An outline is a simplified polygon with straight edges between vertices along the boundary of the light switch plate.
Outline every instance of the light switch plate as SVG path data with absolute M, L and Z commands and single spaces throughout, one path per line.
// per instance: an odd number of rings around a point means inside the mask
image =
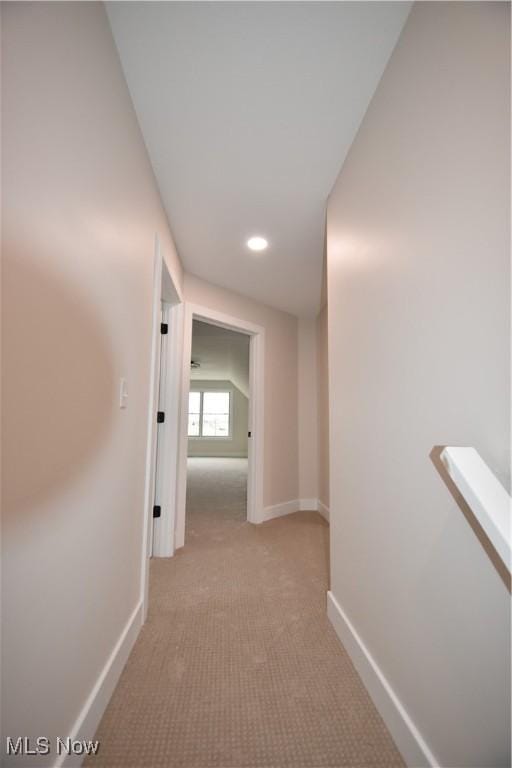
M 125 378 L 120 378 L 119 401 L 119 408 L 123 409 L 127 408 L 128 391 L 127 390 L 127 382 Z

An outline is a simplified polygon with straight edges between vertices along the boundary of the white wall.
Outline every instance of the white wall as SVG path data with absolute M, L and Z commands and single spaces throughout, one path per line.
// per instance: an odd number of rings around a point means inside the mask
M 264 456 L 264 505 L 269 506 L 298 499 L 298 428 L 297 424 L 298 402 L 297 394 L 298 364 L 297 317 L 291 315 L 211 284 L 186 273 L 184 283 L 184 291 L 186 301 L 213 309 L 240 319 L 244 319 L 264 327 L 265 333 Z
M 202 438 L 188 438 L 188 456 L 213 457 L 248 457 L 248 399 L 231 381 L 207 380 L 190 380 L 190 391 L 215 390 L 231 391 L 232 395 L 231 405 L 232 409 L 232 435 L 228 438 L 214 439 Z
M 317 358 L 316 327 L 315 318 L 300 318 L 298 324 L 298 430 L 299 452 L 299 495 L 302 500 L 317 499 L 318 495 L 318 430 L 317 407 Z
M 128 619 L 140 600 L 141 554 L 151 329 L 151 297 L 155 231 L 159 233 L 164 256 L 179 287 L 181 270 L 101 3 L 8 3 L 2 5 L 2 78 L 3 354 L 3 591 L 2 724 L 5 735 L 67 736 Z M 128 379 L 128 409 L 118 409 L 119 377 Z
M 510 451 L 510 237 L 510 23 L 508 3 L 416 3 L 328 202 L 328 265 L 331 517 L 331 589 L 442 766 L 508 766 L 510 762 L 510 595 L 488 555 L 448 491 L 428 456 L 434 444 L 473 445 L 503 481 L 509 483 Z

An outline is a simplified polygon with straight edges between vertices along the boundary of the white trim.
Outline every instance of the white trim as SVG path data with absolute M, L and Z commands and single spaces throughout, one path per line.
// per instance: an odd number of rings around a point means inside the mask
M 169 329 L 164 355 L 164 364 L 165 368 L 162 372 L 161 392 L 159 409 L 165 412 L 165 422 L 160 427 L 158 449 L 158 487 L 156 491 L 158 499 L 157 503 L 162 507 L 161 517 L 153 520 L 153 548 L 152 553 L 154 557 L 169 557 L 173 555 L 175 547 L 174 540 L 177 488 L 178 459 L 180 416 L 180 397 L 184 308 L 183 304 L 167 305 L 167 320 Z
M 221 458 L 233 458 L 248 459 L 247 452 L 239 451 L 231 451 L 233 452 L 223 450 L 221 453 L 210 454 L 206 453 L 195 453 L 188 456 L 189 459 L 201 458 L 202 459 L 206 458 L 210 459 Z
M 327 594 L 327 614 L 342 644 L 349 655 L 354 665 L 393 738 L 407 765 L 411 768 L 422 768 L 426 766 L 433 768 L 439 764 L 427 744 L 368 649 L 330 590 Z
M 251 322 L 231 316 L 213 309 L 188 302 L 186 306 L 193 318 L 201 321 L 234 331 L 245 333 L 251 336 L 257 334 L 264 334 L 264 327 Z M 190 366 L 186 369 L 190 374 Z
M 107 660 L 69 733 L 69 737 L 74 740 L 92 740 L 136 640 L 143 622 L 143 602 L 141 598 L 132 613 Z M 53 768 L 60 768 L 65 764 L 67 768 L 81 765 L 84 759 L 84 755 L 68 755 L 64 753 L 58 757 Z
M 252 433 L 252 438 L 248 440 L 248 477 L 247 496 L 248 500 L 247 515 L 248 521 L 254 524 L 260 523 L 263 515 L 264 450 L 264 396 L 265 330 L 258 326 L 254 326 L 250 339 L 249 374 L 249 396 L 248 428 Z
M 266 521 L 300 511 L 317 511 L 329 522 L 329 510 L 317 498 L 309 498 L 307 499 L 299 499 L 282 502 L 278 504 L 266 507 L 263 512 L 263 516 L 262 521 Z
M 270 506 L 265 508 L 263 512 L 263 517 L 261 522 L 263 522 L 300 511 L 300 507 L 301 503 L 299 499 L 296 499 Z
M 168 361 L 168 334 L 162 335 L 159 328 L 158 333 L 160 348 L 158 379 L 158 398 L 157 411 L 163 411 L 166 415 L 166 421 L 155 428 L 156 435 L 155 472 L 154 487 L 152 505 L 158 504 L 164 507 L 167 501 L 164 497 L 167 487 L 167 479 L 169 474 L 162 460 L 162 454 L 166 453 L 169 436 L 166 409 L 167 405 L 167 378 L 169 370 Z M 161 518 L 157 519 L 153 518 L 152 526 L 151 556 L 155 556 L 161 541 L 160 528 Z M 170 306 L 161 300 L 161 307 L 160 322 L 168 323 Z M 162 264 L 162 273 L 165 268 Z
M 263 518 L 263 456 L 264 434 L 264 356 L 265 330 L 262 326 L 204 307 L 186 302 L 184 313 L 183 349 L 181 385 L 181 416 L 180 421 L 176 511 L 175 548 L 183 547 L 185 538 L 185 525 L 188 437 L 188 397 L 190 386 L 190 364 L 192 344 L 192 324 L 194 319 L 250 335 L 249 375 L 250 387 L 248 428 L 252 435 L 248 443 L 247 520 L 252 523 L 260 523 Z
M 511 509 L 511 497 L 492 471 L 473 447 L 460 447 L 446 446 L 440 454 L 440 458 L 452 480 L 475 516 L 510 573 L 511 570 L 512 552 Z
M 330 522 L 330 511 L 328 507 L 319 499 L 318 502 L 318 511 L 327 522 Z
M 182 321 L 183 309 L 178 288 L 175 284 L 165 261 L 162 257 L 158 234 L 155 235 L 154 275 L 153 280 L 151 355 L 150 368 L 150 394 L 148 406 L 148 431 L 147 435 L 144 522 L 142 548 L 141 589 L 145 620 L 148 608 L 149 572 L 149 559 L 152 554 L 156 556 L 171 556 L 174 552 L 173 536 L 176 501 L 179 409 L 180 375 L 182 348 Z M 168 316 L 170 334 L 163 338 L 160 331 L 162 307 Z M 166 420 L 157 433 L 156 414 L 159 407 L 159 399 L 165 408 Z M 162 517 L 156 521 L 152 513 L 155 500 L 155 489 L 160 496 L 158 503 L 162 506 Z M 157 438 L 158 442 L 158 489 L 155 488 L 155 480 L 157 456 Z M 161 348 L 164 355 L 162 369 L 160 364 Z M 162 339 L 167 341 L 161 345 Z
M 183 338 L 183 352 L 181 372 L 181 406 L 179 430 L 178 465 L 175 531 L 174 540 L 176 549 L 184 546 L 187 472 L 188 436 L 188 409 L 190 382 L 190 365 L 192 342 L 192 315 L 189 304 L 184 304 Z
M 309 499 L 299 499 L 299 509 L 302 511 L 318 511 L 318 500 L 313 498 Z
M 155 233 L 155 243 L 153 281 L 152 314 L 151 349 L 148 415 L 146 454 L 144 510 L 142 545 L 141 578 L 140 586 L 143 605 L 144 621 L 147 615 L 149 594 L 149 559 L 151 555 L 153 536 L 153 525 L 152 510 L 155 480 L 156 434 L 156 413 L 158 406 L 158 392 L 160 369 L 160 323 L 163 263 L 158 235 Z

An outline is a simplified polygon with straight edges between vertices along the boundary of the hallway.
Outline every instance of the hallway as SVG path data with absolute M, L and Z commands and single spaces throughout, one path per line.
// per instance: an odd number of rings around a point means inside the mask
M 324 598 L 328 584 L 328 526 L 316 512 L 302 512 L 255 526 L 245 522 L 246 459 L 194 459 L 189 466 L 186 546 L 172 559 L 151 562 L 150 613 L 99 727 L 100 752 L 86 764 L 111 768 L 282 768 L 399 767 L 404 763 L 327 619 Z
M 0 2 L 2 250 L 1 768 L 76 768 L 100 738 L 99 752 L 85 761 L 98 768 L 508 768 L 512 765 L 511 657 L 512 491 L 511 434 L 511 2 L 282 1 L 142 2 Z

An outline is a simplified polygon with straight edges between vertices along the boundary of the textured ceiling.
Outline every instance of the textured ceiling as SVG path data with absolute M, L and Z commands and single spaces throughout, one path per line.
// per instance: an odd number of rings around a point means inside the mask
M 326 200 L 410 10 L 409 2 L 114 2 L 107 5 L 115 40 L 180 255 L 187 270 L 207 280 L 295 314 L 313 314 L 319 306 Z M 271 242 L 267 252 L 252 255 L 245 247 L 247 237 L 261 233 Z

